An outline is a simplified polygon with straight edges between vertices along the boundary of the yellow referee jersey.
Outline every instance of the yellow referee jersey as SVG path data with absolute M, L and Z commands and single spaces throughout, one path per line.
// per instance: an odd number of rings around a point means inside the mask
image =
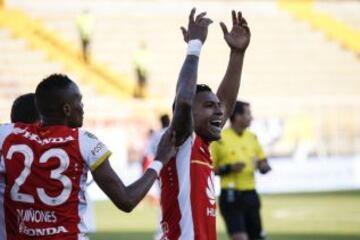
M 258 141 L 256 135 L 246 130 L 240 136 L 231 128 L 227 128 L 222 132 L 220 140 L 212 143 L 211 148 L 212 155 L 214 162 L 214 167 L 217 168 L 229 164 L 233 164 L 237 162 L 242 162 L 246 164 L 241 172 L 231 173 L 221 176 L 221 188 L 229 188 L 232 184 L 236 190 L 255 190 L 255 184 L 254 173 L 255 171 L 256 161 L 260 161 L 267 158 Z

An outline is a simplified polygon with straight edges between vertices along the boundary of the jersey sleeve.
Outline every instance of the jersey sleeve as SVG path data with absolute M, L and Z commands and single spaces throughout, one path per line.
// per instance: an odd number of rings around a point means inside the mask
M 10 135 L 14 127 L 14 124 L 0 124 L 0 151 L 1 155 L 0 162 L 0 174 L 4 173 L 5 171 L 5 167 L 4 162 L 2 158 L 3 154 L 2 153 L 3 144 L 7 136 Z
M 105 160 L 111 156 L 111 152 L 110 151 L 105 144 L 100 141 L 96 136 L 86 131 L 80 130 L 79 131 L 79 139 L 80 151 L 83 158 L 85 162 L 90 169 L 92 171 L 102 164 Z
M 262 161 L 260 160 L 265 160 L 266 158 L 265 152 L 264 151 L 260 144 L 256 135 L 254 135 L 255 147 L 255 151 L 257 160 Z

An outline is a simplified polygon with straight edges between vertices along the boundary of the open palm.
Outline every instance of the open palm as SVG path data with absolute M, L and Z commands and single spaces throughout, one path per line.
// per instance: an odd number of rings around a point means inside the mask
M 234 50 L 244 52 L 248 46 L 250 41 L 251 33 L 246 21 L 242 16 L 241 11 L 240 13 L 239 11 L 237 15 L 235 11 L 232 11 L 232 17 L 233 25 L 231 31 L 229 32 L 225 24 L 222 21 L 220 24 L 224 34 L 224 38 L 227 43 L 232 50 Z

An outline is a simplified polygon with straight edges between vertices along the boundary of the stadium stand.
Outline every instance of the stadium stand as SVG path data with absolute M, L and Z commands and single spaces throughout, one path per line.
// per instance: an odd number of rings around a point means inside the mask
M 252 102 L 258 118 L 274 117 L 284 120 L 285 142 L 279 142 L 271 148 L 274 153 L 291 151 L 300 139 L 311 139 L 316 152 L 325 152 L 329 154 L 345 154 L 360 151 L 360 138 L 356 135 L 360 127 L 356 124 L 360 119 L 359 109 L 360 105 L 359 89 L 360 62 L 355 51 L 350 48 L 343 48 L 336 36 L 330 39 L 322 27 L 316 28 L 294 16 L 294 11 L 290 11 L 276 1 L 225 1 L 221 2 L 199 1 L 195 3 L 199 11 L 204 10 L 215 20 L 202 55 L 199 74 L 201 82 L 209 83 L 211 87 L 216 87 L 225 70 L 228 50 L 223 41 L 220 29 L 216 24 L 221 20 L 231 23 L 228 14 L 231 9 L 242 9 L 252 28 L 252 42 L 246 57 L 243 81 L 239 96 Z M 166 99 L 162 106 L 172 101 L 174 85 L 183 58 L 184 46 L 179 28 L 185 21 L 187 13 L 192 6 L 189 2 L 169 1 L 138 1 L 94 0 L 90 1 L 74 0 L 69 6 L 61 1 L 51 0 L 24 1 L 14 0 L 6 4 L 20 9 L 39 20 L 49 29 L 65 39 L 73 46 L 80 47 L 75 24 L 76 15 L 84 9 L 88 9 L 95 15 L 95 30 L 92 49 L 92 57 L 128 77 L 134 76 L 132 65 L 132 56 L 141 41 L 146 42 L 152 57 L 150 80 L 150 90 L 152 99 Z M 152 100 L 141 104 L 141 109 L 152 108 L 161 101 Z M 305 15 L 316 12 L 308 8 Z M 331 19 L 335 18 L 332 13 L 328 11 Z M 339 116 L 350 116 L 345 119 Z
M 314 29 L 322 31 L 326 33 L 330 39 L 337 41 L 347 48 L 360 54 L 360 30 L 345 22 L 330 14 L 325 11 L 321 11 L 321 9 L 328 9 L 333 11 L 333 8 L 327 7 L 326 3 L 320 4 L 320 11 L 315 8 L 313 1 L 309 1 L 299 2 L 291 1 L 285 0 L 287 1 L 280 1 L 280 6 L 292 12 L 300 19 L 309 22 Z M 350 12 L 346 6 L 344 10 L 336 12 L 343 12 L 343 14 L 337 14 L 344 17 L 346 15 L 351 16 L 356 15 Z M 360 3 L 353 3 L 354 10 L 356 5 L 360 8 Z M 349 17 L 350 22 L 354 22 L 352 17 Z M 347 3 L 344 5 L 347 6 Z M 360 21 L 355 22 L 359 23 Z
M 348 0 L 346 1 L 342 1 L 341 4 L 337 4 L 340 2 L 334 1 L 315 1 L 314 4 L 314 8 L 318 11 L 319 11 L 330 14 L 334 16 L 345 23 L 350 25 L 360 31 L 360 19 L 358 15 L 360 6 L 360 2 L 355 0 Z

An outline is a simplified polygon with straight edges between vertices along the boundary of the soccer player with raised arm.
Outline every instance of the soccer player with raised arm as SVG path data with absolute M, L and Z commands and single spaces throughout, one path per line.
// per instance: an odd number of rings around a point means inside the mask
M 176 143 L 179 147 L 176 155 L 160 172 L 162 219 L 161 223 L 163 233 L 162 240 L 216 240 L 216 227 L 215 222 L 216 210 L 214 184 L 214 175 L 209 147 L 209 143 L 220 138 L 221 130 L 233 110 L 239 89 L 244 55 L 250 41 L 250 31 L 245 20 L 240 12 L 232 11 L 232 19 L 233 25 L 230 33 L 224 23 L 220 23 L 225 39 L 231 50 L 228 67 L 216 94 L 206 85 L 197 85 L 197 74 L 200 51 L 206 39 L 208 27 L 212 21 L 205 17 L 206 13 L 202 13 L 195 17 L 195 8 L 190 12 L 188 28 L 182 27 L 183 36 L 188 45 L 186 58 L 181 70 L 177 84 L 173 120 L 169 128 L 176 132 Z
M 117 207 L 126 212 L 130 212 L 144 197 L 156 179 L 162 167 L 175 153 L 175 138 L 169 131 L 165 133 L 159 144 L 155 160 L 142 177 L 129 186 L 125 186 L 121 180 L 115 173 L 108 162 L 111 153 L 105 145 L 92 134 L 81 129 L 84 114 L 81 94 L 77 85 L 65 75 L 53 74 L 46 78 L 38 84 L 35 94 L 36 105 L 41 117 L 41 124 L 30 124 L 20 123 L 0 125 L 0 172 L 5 178 L 5 190 L 2 209 L 4 209 L 5 230 L 0 237 L 1 240 L 59 240 L 87 240 L 83 215 L 86 208 L 86 201 L 84 193 L 86 185 L 87 172 L 91 171 L 95 181 Z

